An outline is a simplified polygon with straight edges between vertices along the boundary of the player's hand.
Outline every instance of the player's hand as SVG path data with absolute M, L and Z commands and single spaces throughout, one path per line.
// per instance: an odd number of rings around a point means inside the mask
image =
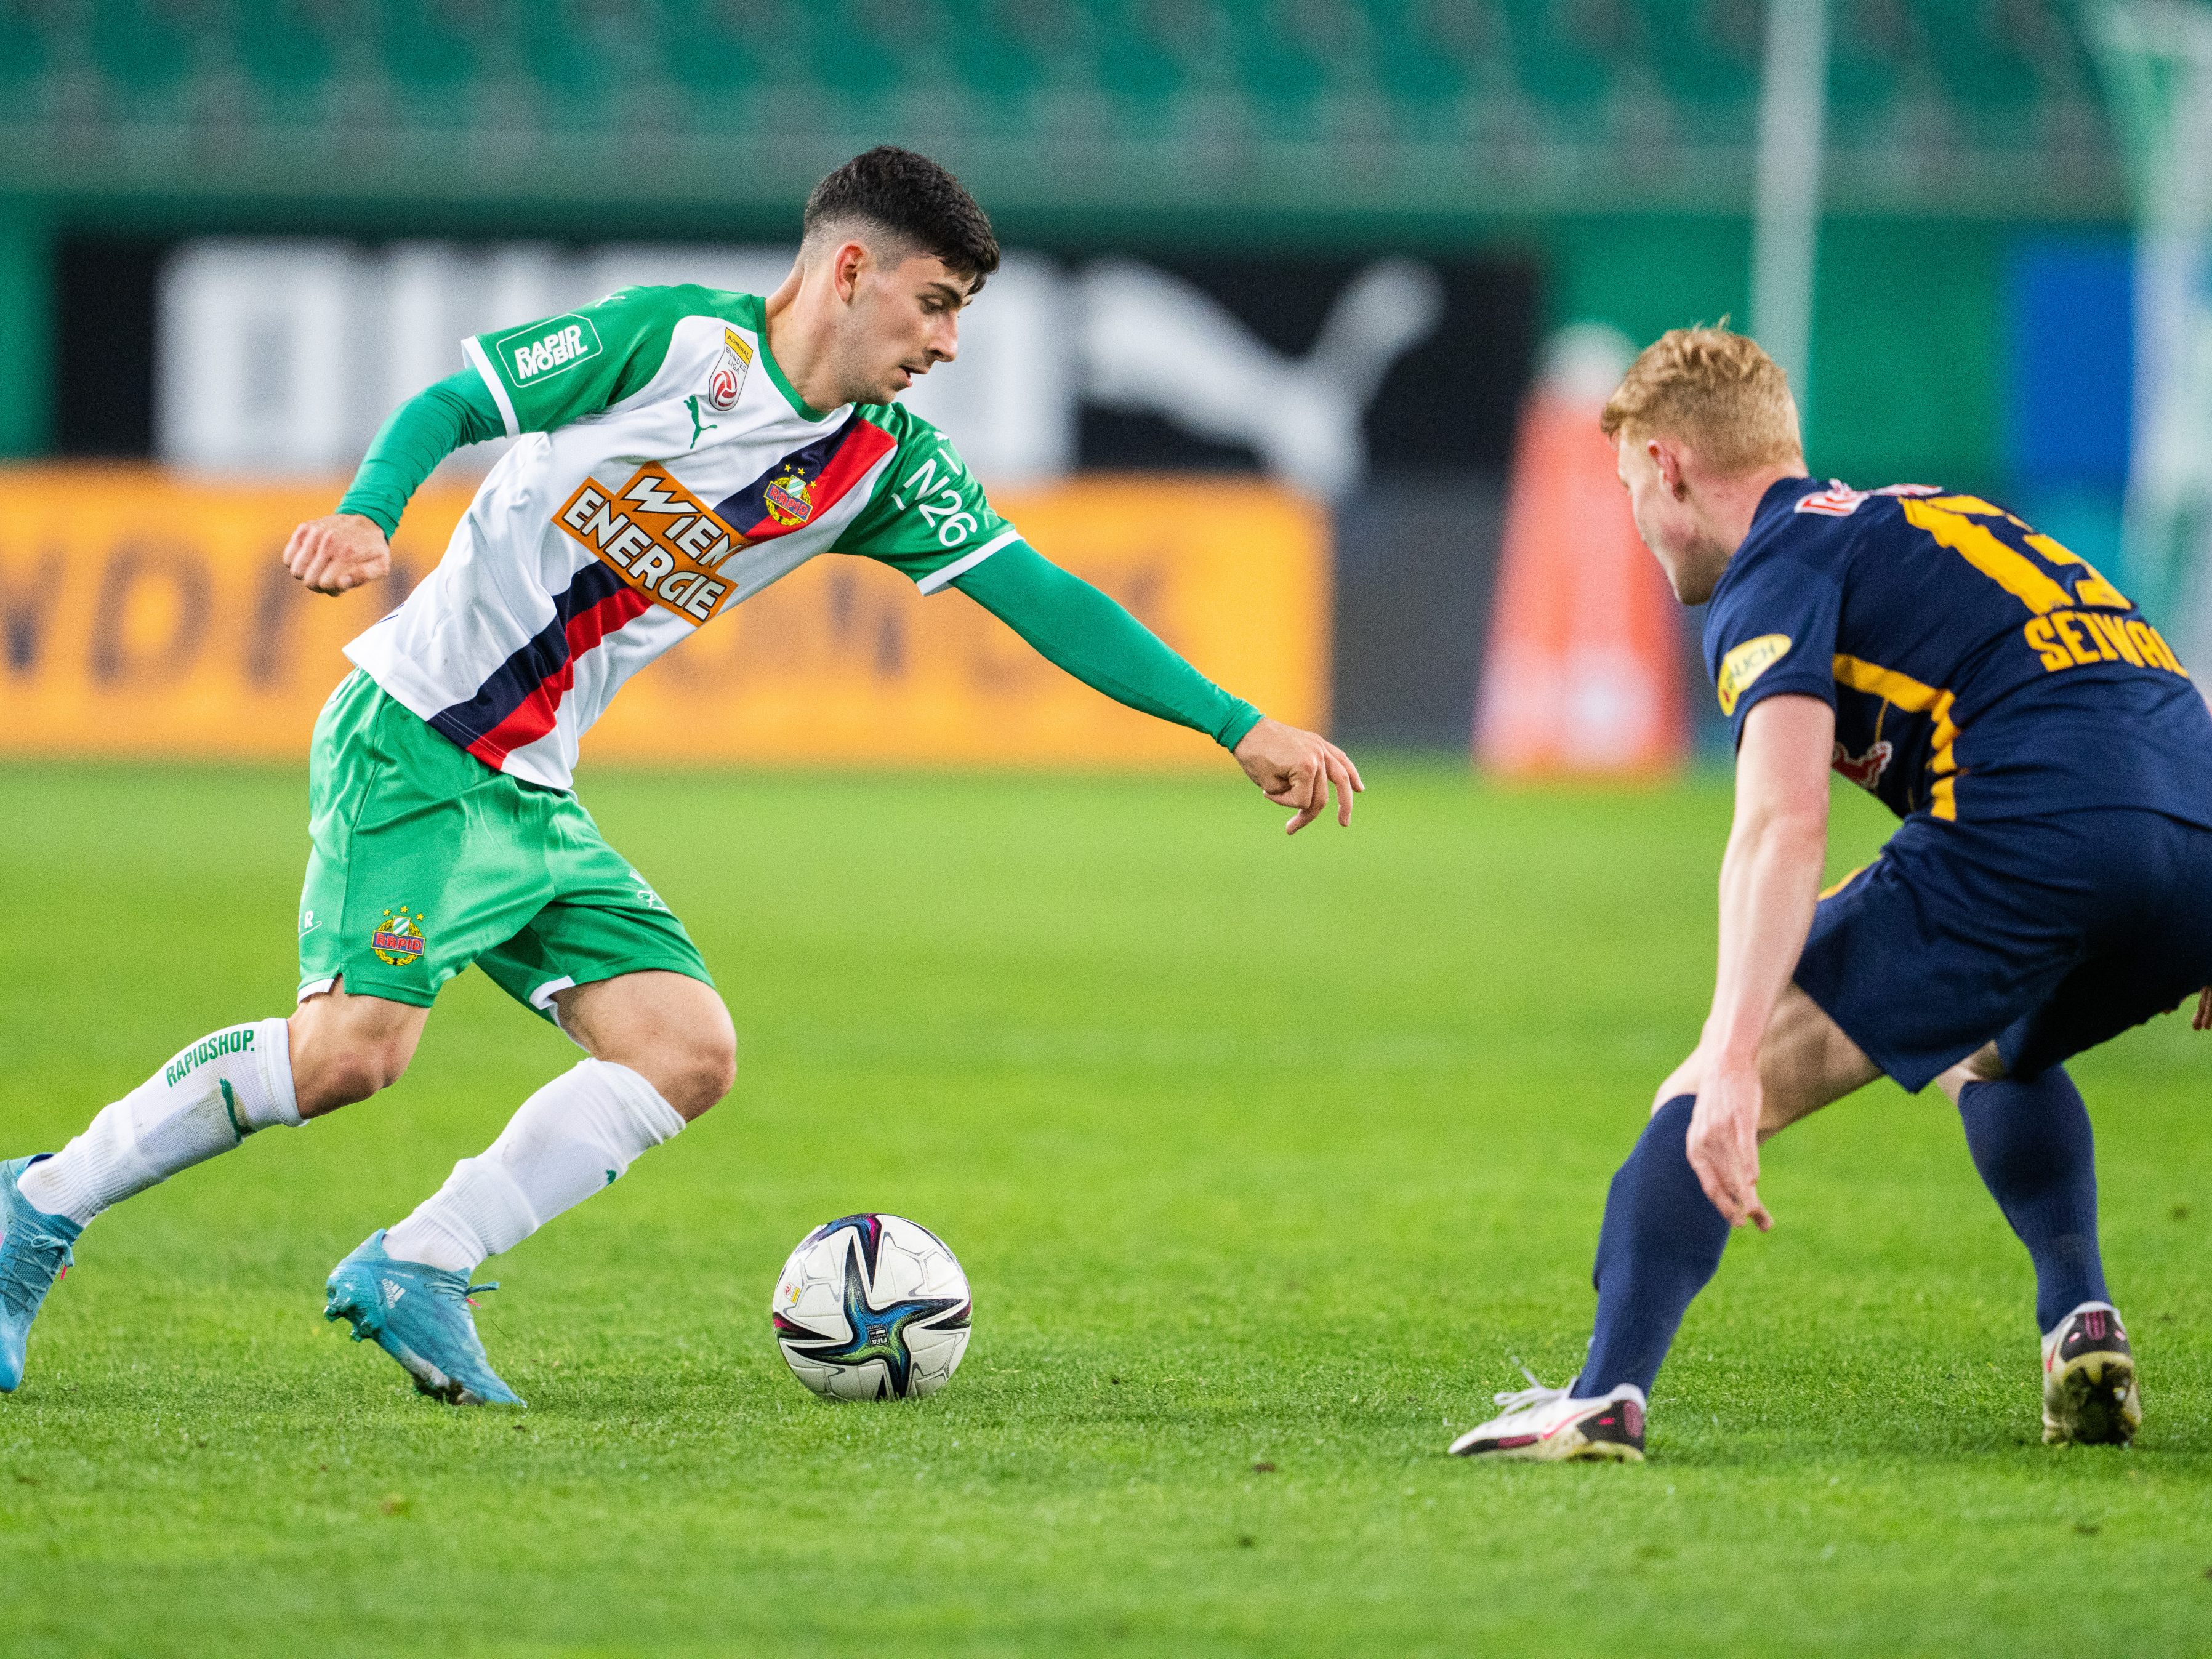
M 1709 1066 L 1695 1105 L 1686 1141 L 1687 1158 L 1707 1197 L 1734 1227 L 1753 1222 L 1762 1231 L 1771 1230 L 1773 1221 L 1755 1192 L 1759 1172 L 1757 1132 L 1763 1103 L 1763 1089 L 1755 1064 Z
M 385 577 L 391 568 L 390 546 L 383 532 L 374 521 L 360 514 L 337 514 L 307 521 L 295 528 L 282 557 L 286 570 L 312 592 L 332 596 Z
M 1328 810 L 1332 782 L 1336 788 L 1339 824 L 1348 827 L 1352 816 L 1352 795 L 1364 788 L 1356 767 L 1345 752 L 1317 734 L 1264 717 L 1237 744 L 1233 753 L 1248 775 L 1273 803 L 1297 809 L 1285 831 L 1293 835 Z

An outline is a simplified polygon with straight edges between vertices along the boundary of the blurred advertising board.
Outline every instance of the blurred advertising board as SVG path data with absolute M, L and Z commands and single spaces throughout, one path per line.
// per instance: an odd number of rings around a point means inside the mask
M 335 599 L 307 594 L 284 574 L 277 557 L 295 523 L 328 511 L 339 483 L 252 485 L 191 480 L 144 468 L 81 465 L 0 471 L 0 755 L 227 758 L 303 757 L 319 705 L 348 669 L 340 647 L 392 605 L 434 564 L 471 493 L 434 484 L 417 495 L 395 541 L 393 580 Z M 584 762 L 1181 765 L 1210 760 L 1208 739 L 1116 705 L 1042 659 L 979 606 L 951 592 L 924 599 L 897 574 L 860 558 L 818 558 L 668 654 L 631 682 L 585 741 Z M 1326 510 L 1281 486 L 1253 479 L 1091 477 L 994 497 L 1040 550 L 1112 594 L 1211 677 L 1279 719 L 1325 728 L 1329 682 L 1330 536 Z
M 1538 274 L 1519 259 L 1242 255 L 1226 259 L 1014 247 L 959 323 L 958 356 L 902 393 L 901 403 L 954 437 L 968 465 L 1001 488 L 1042 484 L 1086 471 L 1261 471 L 1325 499 L 1354 497 L 1372 476 L 1504 464 L 1534 341 Z M 793 265 L 793 246 L 412 241 L 373 246 L 322 238 L 191 238 L 159 251 L 71 242 L 58 281 L 60 335 L 97 354 L 141 340 L 151 360 L 125 365 L 76 356 L 56 388 L 61 436 L 80 453 L 141 453 L 200 474 L 317 478 L 355 462 L 394 404 L 462 367 L 461 338 L 557 315 L 627 285 L 697 283 L 741 293 L 773 294 Z M 457 464 L 482 468 L 483 451 Z

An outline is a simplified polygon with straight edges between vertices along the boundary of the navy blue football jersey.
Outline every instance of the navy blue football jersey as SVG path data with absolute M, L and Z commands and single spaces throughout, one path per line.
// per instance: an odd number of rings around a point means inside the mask
M 1977 497 L 1906 484 L 1867 492 L 1800 477 L 1774 483 L 1711 599 L 1703 639 L 1706 664 L 1738 742 L 1749 709 L 1771 695 L 1805 694 L 1831 703 L 1838 714 L 1833 768 L 1879 798 L 1901 817 L 1919 812 L 1938 820 L 1993 820 L 2095 807 L 2144 807 L 2212 828 L 2212 714 L 2166 641 L 2130 602 L 2081 557 L 1998 506 Z

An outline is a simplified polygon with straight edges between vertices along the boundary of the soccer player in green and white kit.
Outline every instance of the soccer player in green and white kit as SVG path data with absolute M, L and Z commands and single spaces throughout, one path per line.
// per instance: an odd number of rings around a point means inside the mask
M 918 376 L 955 356 L 957 316 L 1000 260 L 988 218 L 950 173 L 918 155 L 884 147 L 830 173 L 808 200 L 799 259 L 767 298 L 688 286 L 625 289 L 578 312 L 466 341 L 467 370 L 418 394 L 386 422 L 336 514 L 299 526 L 283 555 L 289 571 L 315 592 L 338 593 L 386 574 L 391 536 L 413 490 L 456 447 L 505 434 L 520 441 L 488 476 L 434 573 L 347 650 L 355 665 L 318 720 L 310 765 L 312 848 L 301 902 L 297 1011 L 207 1036 L 99 1115 L 60 1152 L 0 1164 L 0 1389 L 21 1382 L 30 1324 L 83 1226 L 112 1205 L 274 1126 L 295 1126 L 388 1087 L 406 1069 L 440 987 L 471 962 L 574 1039 L 590 1056 L 525 1101 L 500 1137 L 395 1226 L 375 1232 L 331 1273 L 326 1315 L 385 1347 L 426 1392 L 457 1403 L 520 1402 L 490 1367 L 468 1311 L 469 1273 L 604 1186 L 723 1097 L 734 1077 L 734 1030 L 693 942 L 645 879 L 608 845 L 569 787 L 580 738 L 630 673 L 817 553 L 852 553 L 893 565 L 927 593 L 956 586 L 1066 671 L 1128 705 L 1209 733 L 1299 829 L 1362 787 L 1350 760 L 1319 736 L 1270 720 L 1205 678 L 1103 594 L 1047 562 L 997 515 L 945 439 L 893 401 Z

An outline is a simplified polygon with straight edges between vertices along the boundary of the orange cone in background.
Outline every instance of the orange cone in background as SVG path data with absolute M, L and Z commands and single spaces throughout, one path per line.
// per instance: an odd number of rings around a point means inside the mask
M 1601 325 L 1578 325 L 1554 336 L 1521 418 L 1505 513 L 1500 566 L 1476 709 L 1474 753 L 1482 765 L 1506 775 L 1651 774 L 1676 767 L 1687 757 L 1678 606 L 1655 561 L 1640 542 L 1597 416 L 1633 354 L 1627 338 Z

